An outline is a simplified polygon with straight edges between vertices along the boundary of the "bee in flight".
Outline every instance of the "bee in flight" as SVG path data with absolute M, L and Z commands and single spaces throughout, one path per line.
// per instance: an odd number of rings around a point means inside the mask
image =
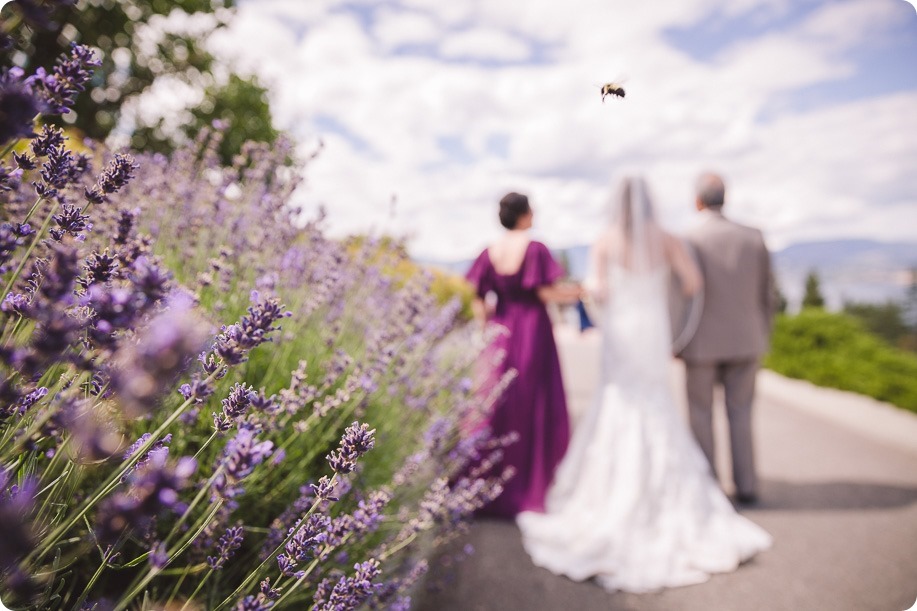
M 623 98 L 625 97 L 625 92 L 624 88 L 620 85 L 616 83 L 607 83 L 601 86 L 601 91 L 602 101 L 604 102 L 606 95 L 612 95 L 617 96 Z

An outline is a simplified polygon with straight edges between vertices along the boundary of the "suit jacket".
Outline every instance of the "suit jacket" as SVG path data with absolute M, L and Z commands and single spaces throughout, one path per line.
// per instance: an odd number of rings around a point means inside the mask
M 687 361 L 708 362 L 752 358 L 760 356 L 767 351 L 773 318 L 776 308 L 776 292 L 772 274 L 770 254 L 759 230 L 730 221 L 720 213 L 708 210 L 703 212 L 706 218 L 685 236 L 697 255 L 704 280 L 704 305 L 696 333 L 679 356 Z

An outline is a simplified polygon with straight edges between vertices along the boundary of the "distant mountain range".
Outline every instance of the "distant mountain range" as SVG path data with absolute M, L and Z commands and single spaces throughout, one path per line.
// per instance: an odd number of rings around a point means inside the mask
M 912 279 L 911 270 L 917 269 L 917 242 L 897 242 L 893 243 L 862 239 L 844 239 L 827 241 L 796 243 L 773 253 L 773 257 L 778 285 L 788 300 L 791 310 L 799 307 L 804 291 L 805 278 L 811 270 L 819 275 L 822 293 L 830 309 L 839 309 L 845 301 L 878 302 L 902 299 Z M 584 278 L 588 268 L 588 244 L 553 251 L 566 266 L 572 278 Z M 470 267 L 471 260 L 450 262 L 421 262 L 462 274 Z
M 902 242 L 890 243 L 858 239 L 796 243 L 773 254 L 779 286 L 791 305 L 798 305 L 802 298 L 806 274 L 813 270 L 818 273 L 823 293 L 829 308 L 840 308 L 845 301 L 877 302 L 902 299 L 912 279 L 912 270 L 917 270 L 917 242 Z

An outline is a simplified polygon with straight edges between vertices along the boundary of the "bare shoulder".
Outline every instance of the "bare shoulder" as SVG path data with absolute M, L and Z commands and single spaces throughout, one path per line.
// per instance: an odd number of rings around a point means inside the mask
M 597 255 L 605 255 L 611 251 L 615 238 L 615 234 L 609 230 L 604 230 L 596 237 L 592 244 L 592 251 Z

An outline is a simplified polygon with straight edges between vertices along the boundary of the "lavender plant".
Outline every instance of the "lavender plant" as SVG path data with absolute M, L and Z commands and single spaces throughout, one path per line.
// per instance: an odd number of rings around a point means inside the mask
M 479 423 L 490 402 L 476 394 L 472 371 L 478 344 L 457 322 L 458 300 L 442 307 L 430 293 L 431 275 L 390 273 L 403 267 L 404 253 L 367 238 L 354 247 L 325 237 L 321 217 L 303 224 L 289 197 L 301 180 L 292 145 L 248 145 L 229 168 L 220 165 L 216 152 L 222 134 L 214 129 L 169 158 L 89 146 L 88 153 L 75 153 L 66 133 L 51 126 L 34 127 L 36 116 L 67 112 L 97 63 L 90 49 L 76 46 L 54 66 L 28 75 L 15 68 L 0 68 L 0 110 L 0 165 L 0 375 L 0 600 L 16 608 L 55 609 L 296 609 L 407 608 L 412 587 L 425 569 L 425 552 L 460 532 L 475 509 L 499 493 L 506 474 L 499 467 L 499 446 L 512 440 L 491 440 Z

